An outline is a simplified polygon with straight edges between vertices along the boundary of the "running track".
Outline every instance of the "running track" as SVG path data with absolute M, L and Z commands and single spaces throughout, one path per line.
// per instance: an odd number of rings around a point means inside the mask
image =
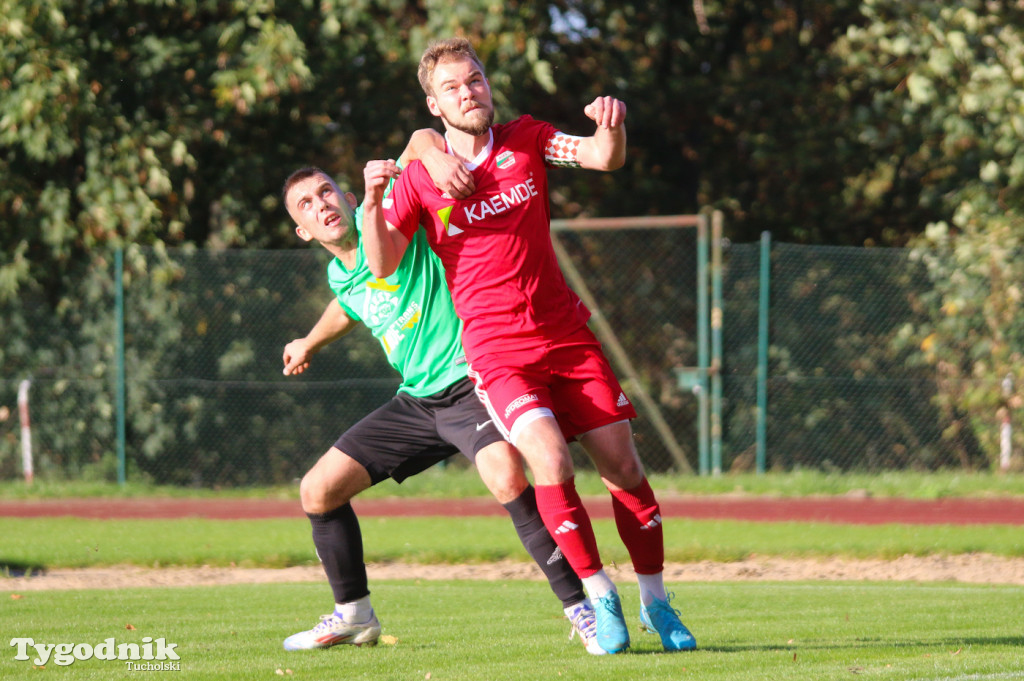
M 662 494 L 659 500 L 663 515 L 668 518 L 721 519 L 774 522 L 796 521 L 870 525 L 890 523 L 911 524 L 989 524 L 1024 525 L 1024 498 L 915 500 L 830 497 L 785 499 L 757 497 L 671 496 Z M 298 500 L 213 498 L 209 499 L 148 498 L 132 499 L 84 499 L 0 500 L 0 517 L 45 517 L 68 516 L 98 519 L 120 518 L 159 519 L 194 517 L 217 519 L 303 518 Z M 357 499 L 352 504 L 361 516 L 447 516 L 451 517 L 504 515 L 504 509 L 491 499 Z M 595 497 L 584 500 L 592 518 L 612 518 L 609 497 Z

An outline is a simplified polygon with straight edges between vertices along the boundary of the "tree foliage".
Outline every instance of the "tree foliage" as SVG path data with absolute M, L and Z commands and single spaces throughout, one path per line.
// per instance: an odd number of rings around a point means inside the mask
M 136 376 L 192 370 L 179 345 L 197 330 L 180 328 L 173 312 L 223 292 L 182 293 L 182 268 L 166 249 L 290 248 L 296 244 L 277 194 L 283 177 L 298 165 L 319 164 L 359 194 L 362 165 L 371 158 L 396 157 L 412 129 L 437 124 L 427 112 L 415 77 L 417 58 L 431 38 L 460 33 L 475 41 L 493 87 L 500 120 L 528 112 L 574 134 L 590 133 L 583 106 L 598 95 L 612 94 L 628 102 L 629 167 L 607 176 L 553 170 L 552 212 L 558 217 L 693 213 L 707 205 L 726 210 L 729 237 L 742 242 L 770 229 L 776 241 L 845 245 L 913 245 L 935 288 L 915 303 L 931 313 L 931 323 L 908 325 L 891 351 L 897 358 L 916 348 L 915 362 L 944 381 L 938 400 L 951 413 L 967 413 L 962 428 L 988 432 L 1006 373 L 1021 383 L 1021 184 L 1024 177 L 1021 48 L 1024 11 L 1016 3 L 861 0 L 828 2 L 557 0 L 535 3 L 518 0 L 300 0 L 289 4 L 266 0 L 102 0 L 98 2 L 0 0 L 0 304 L 5 342 L 0 350 L 4 378 L 51 374 L 109 385 L 113 350 L 108 301 L 114 290 L 111 248 L 126 247 L 125 282 L 154 281 L 142 314 L 152 354 L 133 367 Z M 227 347 L 196 378 L 237 377 L 251 348 Z M 157 435 L 142 409 L 134 424 L 155 452 L 172 434 Z M 109 429 L 107 408 L 81 431 Z M 293 295 L 317 295 L 298 285 Z M 623 311 L 645 309 L 626 300 Z M 605 281 L 611 291 L 631 287 Z
M 999 451 L 999 425 L 1008 410 L 1021 414 L 1018 392 L 1023 380 L 1024 321 L 1022 304 L 1024 269 L 1024 218 L 1022 206 L 1024 183 L 1024 9 L 1013 3 L 964 2 L 954 5 L 938 2 L 907 4 L 877 0 L 864 3 L 870 25 L 850 33 L 840 47 L 854 70 L 873 83 L 877 94 L 860 109 L 860 135 L 871 142 L 872 152 L 862 174 L 865 185 L 892 185 L 901 176 L 914 176 L 920 187 L 918 202 L 938 217 L 915 240 L 914 257 L 926 265 L 933 288 L 919 299 L 930 321 L 904 328 L 900 343 L 917 347 L 916 362 L 935 368 L 939 381 L 938 403 L 949 412 L 965 413 L 953 429 L 974 432 L 993 455 Z M 1006 378 L 1015 387 L 1006 395 L 1001 385 Z M 910 138 L 919 142 L 913 149 L 904 143 Z M 1018 430 L 1016 447 L 1024 443 Z

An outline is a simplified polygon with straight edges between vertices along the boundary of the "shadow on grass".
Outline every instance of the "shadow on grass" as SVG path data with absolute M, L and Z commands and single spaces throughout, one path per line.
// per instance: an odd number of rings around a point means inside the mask
M 0 558 L 0 577 L 8 577 L 12 578 L 16 577 L 37 576 L 45 573 L 46 569 L 45 565 L 15 561 L 6 561 Z

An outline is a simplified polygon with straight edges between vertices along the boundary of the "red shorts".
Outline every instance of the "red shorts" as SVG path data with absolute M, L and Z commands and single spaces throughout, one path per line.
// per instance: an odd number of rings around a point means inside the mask
M 478 395 L 505 436 L 514 444 L 517 420 L 534 410 L 549 410 L 557 420 L 564 436 L 569 440 L 602 426 L 636 417 L 636 412 L 624 393 L 603 352 L 600 343 L 589 329 L 585 327 L 569 337 L 531 349 L 524 350 L 488 352 L 470 364 L 469 375 L 476 385 Z M 527 418 L 520 424 L 520 428 L 533 419 Z

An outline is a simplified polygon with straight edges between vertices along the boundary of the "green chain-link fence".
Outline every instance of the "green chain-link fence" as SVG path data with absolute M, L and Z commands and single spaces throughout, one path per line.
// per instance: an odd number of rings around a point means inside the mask
M 926 312 L 919 299 L 930 286 L 924 268 L 910 259 L 908 250 L 774 245 L 771 257 L 765 467 L 785 471 L 797 467 L 830 470 L 932 469 L 951 466 L 976 467 L 988 464 L 968 428 L 959 428 L 963 415 L 942 412 L 934 399 L 938 386 L 934 369 L 916 362 L 917 348 L 901 342 L 900 330 L 921 321 Z M 759 249 L 755 243 L 729 246 L 725 278 L 723 460 L 724 470 L 746 470 L 754 467 L 755 453 Z
M 302 377 L 282 376 L 282 346 L 309 330 L 330 298 L 325 279 L 326 255 L 316 248 L 290 251 L 195 251 L 132 247 L 124 252 L 124 437 L 119 446 L 117 311 L 113 253 L 93 253 L 70 272 L 66 291 L 29 291 L 21 298 L 0 303 L 4 337 L 0 383 L 0 478 L 21 476 L 22 442 L 16 402 L 19 385 L 28 379 L 33 460 L 36 478 L 129 479 L 181 485 L 257 485 L 292 482 L 352 423 L 392 395 L 398 382 L 372 337 L 359 330 L 320 353 Z M 802 468 L 856 470 L 987 466 L 993 454 L 982 452 L 959 414 L 937 409 L 935 371 L 912 361 L 914 350 L 897 342 L 900 329 L 926 313 L 917 302 L 929 285 L 925 274 L 901 249 L 853 249 L 776 244 L 772 249 L 763 466 L 770 471 Z M 678 369 L 698 364 L 697 238 L 695 229 L 559 231 L 556 240 L 607 322 L 630 365 L 615 367 L 642 414 L 635 424 L 639 451 L 650 471 L 699 470 L 698 397 L 678 381 Z M 734 244 L 724 249 L 722 346 L 721 457 L 722 471 L 755 469 L 758 436 L 758 334 L 761 250 L 758 244 Z M 645 405 L 635 399 L 641 390 L 650 398 Z

